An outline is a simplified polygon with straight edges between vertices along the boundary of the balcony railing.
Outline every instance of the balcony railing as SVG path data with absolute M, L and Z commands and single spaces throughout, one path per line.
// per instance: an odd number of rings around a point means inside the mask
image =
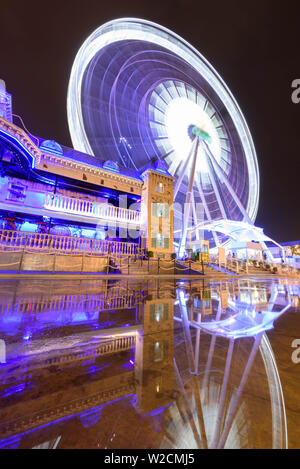
M 4 229 L 0 231 L 0 251 L 16 251 L 24 249 L 28 251 L 42 251 L 50 253 L 52 252 L 64 254 L 78 254 L 83 253 L 93 255 L 132 256 L 138 255 L 140 251 L 139 245 L 135 243 L 85 238 L 48 234 L 36 233 L 29 233 Z
M 76 198 L 53 194 L 47 194 L 44 206 L 45 209 L 80 215 L 112 221 L 140 224 L 140 212 L 134 210 L 117 207 L 104 203 L 100 203 Z

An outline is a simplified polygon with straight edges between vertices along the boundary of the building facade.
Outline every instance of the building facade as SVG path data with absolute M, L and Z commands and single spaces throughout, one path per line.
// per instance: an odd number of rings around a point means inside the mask
M 55 141 L 34 136 L 13 122 L 11 100 L 2 81 L 0 87 L 0 227 L 1 231 L 39 233 L 61 236 L 95 239 L 127 243 L 133 243 L 136 247 L 150 251 L 156 256 L 169 257 L 173 250 L 173 178 L 168 172 L 164 163 L 156 161 L 147 165 L 141 172 L 121 165 L 114 161 L 105 159 L 105 154 L 98 158 L 59 144 Z

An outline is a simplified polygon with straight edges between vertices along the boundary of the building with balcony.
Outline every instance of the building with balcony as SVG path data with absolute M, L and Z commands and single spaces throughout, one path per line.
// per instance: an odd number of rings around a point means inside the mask
M 7 93 L 4 82 L 0 81 L 0 229 L 2 234 L 8 232 L 21 232 L 103 240 L 132 243 L 167 258 L 173 251 L 173 178 L 168 172 L 164 164 L 158 160 L 150 162 L 140 171 L 120 165 L 114 161 L 106 159 L 105 150 L 102 155 L 92 156 L 62 145 L 53 140 L 40 138 L 29 133 L 24 127 L 22 120 L 15 122 L 12 115 L 11 95 Z

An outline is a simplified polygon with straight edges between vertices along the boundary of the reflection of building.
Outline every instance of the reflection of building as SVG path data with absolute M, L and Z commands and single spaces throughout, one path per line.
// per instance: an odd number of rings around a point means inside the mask
M 27 293 L 21 282 L 12 293 L 15 298 L 15 310 L 10 302 L 10 317 L 1 309 L 6 322 L 17 312 L 28 320 L 24 325 L 19 319 L 6 335 L 7 362 L 1 365 L 0 447 L 32 447 L 133 449 L 133 448 L 286 447 L 286 431 L 283 399 L 275 360 L 266 337 L 261 335 L 286 308 L 291 296 L 299 293 L 295 285 L 291 288 L 283 282 L 265 290 L 264 283 L 256 290 L 252 289 L 254 282 L 241 280 L 228 283 L 216 282 L 210 285 L 198 282 L 182 283 L 176 288 L 172 282 L 149 282 L 149 287 L 142 292 L 140 282 L 83 282 L 55 287 L 55 282 L 49 284 L 48 299 L 50 308 L 54 308 L 51 295 L 58 301 L 45 334 L 35 323 L 44 311 L 38 304 L 45 304 L 46 296 L 38 298 L 30 310 L 30 298 L 19 298 Z M 87 308 L 93 320 L 71 317 L 67 299 L 74 290 L 77 294 L 98 295 L 103 298 L 117 299 L 121 290 L 124 298 L 123 304 L 101 301 L 108 308 L 98 311 L 99 302 L 93 302 L 99 318 L 115 316 L 115 324 L 107 322 L 104 328 L 97 328 L 91 305 Z M 194 305 L 194 299 L 210 299 L 212 314 L 206 315 L 201 312 L 202 303 Z M 246 286 L 254 293 L 243 300 L 240 295 Z M 41 284 L 37 282 L 32 285 L 33 293 L 39 292 Z M 192 308 L 196 313 L 192 319 L 190 312 Z M 31 330 L 36 334 L 24 334 Z M 8 283 L 2 287 L 8 290 Z M 63 298 L 59 301 L 59 292 Z
M 136 350 L 135 377 L 137 382 L 136 395 L 136 406 L 142 414 L 155 410 L 172 402 L 172 396 L 174 385 L 174 380 L 173 357 L 174 353 L 173 344 L 174 337 L 173 330 L 174 318 L 173 320 L 174 300 L 171 298 L 155 298 L 149 297 L 143 305 L 143 329 L 138 332 L 136 342 Z
M 24 308 L 24 302 L 15 293 L 15 309 L 10 305 L 11 317 L 3 310 L 1 316 L 4 323 L 12 319 L 12 324 L 6 328 L 8 345 L 6 363 L 2 365 L 2 377 L 0 384 L 3 405 L 0 411 L 0 446 L 10 445 L 13 440 L 18 445 L 25 432 L 56 422 L 80 417 L 83 426 L 97 423 L 101 414 L 106 414 L 106 410 L 117 401 L 115 409 L 126 404 L 128 413 L 140 424 L 142 415 L 172 402 L 173 380 L 173 299 L 147 299 L 143 305 L 139 285 L 132 287 L 124 282 L 117 283 L 98 282 L 98 286 L 91 285 L 90 290 L 98 290 L 97 299 L 101 297 L 101 303 L 93 302 L 94 311 L 89 301 L 89 316 L 83 317 L 73 312 L 68 301 L 70 295 L 62 295 L 60 302 L 56 291 L 52 302 L 48 291 L 48 307 L 53 308 L 56 302 L 58 308 L 46 317 L 37 301 L 29 308 Z M 27 324 L 23 324 L 28 334 L 18 334 L 19 315 L 27 316 Z M 121 305 L 110 300 L 119 298 L 123 289 L 123 301 Z M 52 331 L 46 342 L 42 339 L 47 328 Z M 114 419 L 114 411 L 105 419 Z M 39 304 L 45 305 L 45 294 Z M 82 285 L 83 290 L 87 290 L 88 286 Z
M 191 304 L 189 304 L 190 308 L 190 317 L 193 317 L 193 314 L 199 315 L 197 314 L 209 315 L 212 313 L 212 309 L 211 292 L 210 288 L 201 288 L 198 293 L 194 293 L 192 297 Z

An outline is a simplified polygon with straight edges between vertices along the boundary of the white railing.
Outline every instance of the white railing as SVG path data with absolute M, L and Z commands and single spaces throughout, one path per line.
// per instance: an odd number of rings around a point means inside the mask
M 38 298 L 34 296 L 25 297 L 21 296 L 14 300 L 1 297 L 0 306 L 0 314 L 15 314 L 13 315 L 32 313 L 44 313 L 50 311 L 53 313 L 66 313 L 71 314 L 70 319 L 74 313 L 83 312 L 92 313 L 102 311 L 106 311 L 132 308 L 138 305 L 141 301 L 143 297 L 139 292 L 126 293 L 121 297 L 119 290 L 116 290 L 116 296 L 90 295 L 64 295 L 54 296 L 44 295 Z
M 138 255 L 140 251 L 139 245 L 135 243 L 85 238 L 48 234 L 36 233 L 31 233 L 9 230 L 0 230 L 0 251 L 16 251 L 25 249 L 27 251 L 35 251 L 54 252 L 64 254 L 71 254 L 84 253 L 92 255 L 107 255 L 124 256 Z
M 83 215 L 85 216 L 121 222 L 140 224 L 140 212 L 135 210 L 122 208 L 123 207 L 116 207 L 109 204 L 96 202 L 77 198 L 54 194 L 47 194 L 44 206 L 45 209 L 75 214 Z

